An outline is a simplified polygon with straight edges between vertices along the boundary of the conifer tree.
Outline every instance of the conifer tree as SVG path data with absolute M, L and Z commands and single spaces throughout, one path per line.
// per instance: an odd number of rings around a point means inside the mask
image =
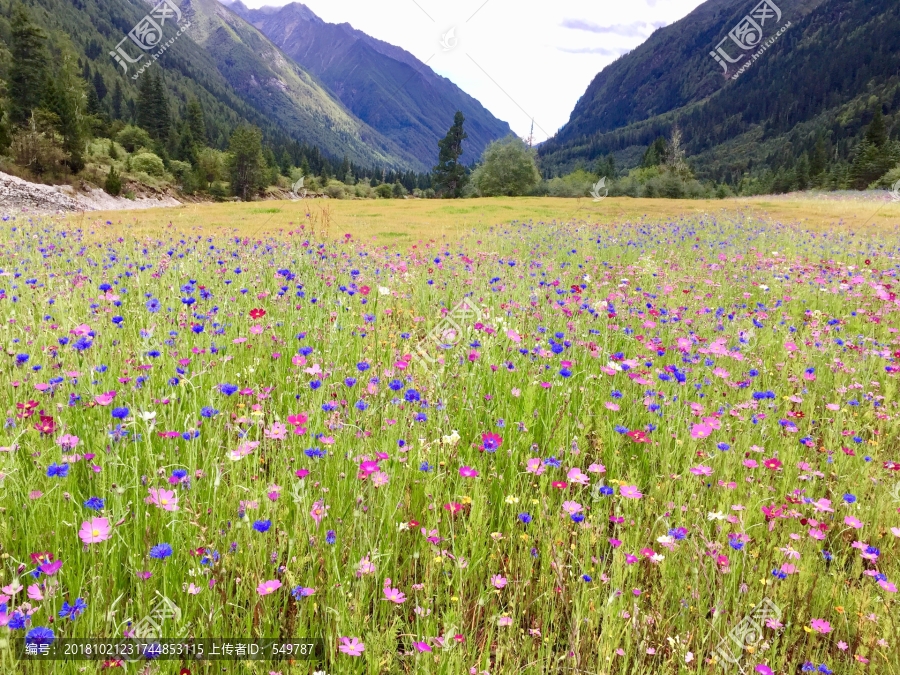
M 20 2 L 14 6 L 11 24 L 11 58 L 9 90 L 9 111 L 12 124 L 23 125 L 30 119 L 32 111 L 40 106 L 44 97 L 46 84 L 48 80 L 49 60 L 47 49 L 47 37 L 43 30 L 33 22 L 27 9 Z
M 463 127 L 465 119 L 461 111 L 456 111 L 453 124 L 445 137 L 438 142 L 439 148 L 438 165 L 433 168 L 435 191 L 443 196 L 455 198 L 460 197 L 467 182 L 466 168 L 458 161 L 462 153 L 462 142 L 468 137 Z

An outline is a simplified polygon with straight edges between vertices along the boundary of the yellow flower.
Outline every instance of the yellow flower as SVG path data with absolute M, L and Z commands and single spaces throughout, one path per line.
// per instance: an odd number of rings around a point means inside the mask
M 517 504 L 519 503 L 519 499 L 520 498 L 510 495 L 505 498 L 505 502 L 508 504 Z
M 464 495 L 461 499 L 461 503 L 464 505 L 469 505 L 472 503 L 472 499 L 468 495 Z

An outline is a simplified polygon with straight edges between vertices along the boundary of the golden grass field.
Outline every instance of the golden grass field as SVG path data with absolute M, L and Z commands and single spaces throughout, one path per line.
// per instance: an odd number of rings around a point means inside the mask
M 578 199 L 519 197 L 456 200 L 326 200 L 185 204 L 179 207 L 129 211 L 92 212 L 67 218 L 82 218 L 85 226 L 94 225 L 96 234 L 148 234 L 160 232 L 170 224 L 185 232 L 199 228 L 207 234 L 230 232 L 246 237 L 289 231 L 311 223 L 318 233 L 326 231 L 329 236 L 340 237 L 348 233 L 358 239 L 375 240 L 385 243 L 413 243 L 417 240 L 456 236 L 472 229 L 513 221 L 556 222 L 583 221 L 591 223 L 620 222 L 645 218 L 652 221 L 700 215 L 742 214 L 813 229 L 872 231 L 891 229 L 900 225 L 900 203 L 828 200 L 811 198 L 761 198 L 714 200 L 687 200 L 611 198 L 596 202 L 589 198 Z

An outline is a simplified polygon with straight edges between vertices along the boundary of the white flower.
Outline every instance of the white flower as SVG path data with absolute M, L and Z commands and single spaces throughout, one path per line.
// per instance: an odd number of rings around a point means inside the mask
M 379 295 L 391 295 L 391 291 L 388 287 L 380 286 L 379 285 L 378 290 Z

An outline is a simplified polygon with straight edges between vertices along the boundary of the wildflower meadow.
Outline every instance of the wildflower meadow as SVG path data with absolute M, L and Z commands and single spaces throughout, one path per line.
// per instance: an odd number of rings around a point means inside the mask
M 19 217 L 0 223 L 0 322 L 3 428 L 0 441 L 0 664 L 3 673 L 453 673 L 494 674 L 797 673 L 899 673 L 897 584 L 900 580 L 900 457 L 897 386 L 900 363 L 900 236 L 887 228 L 872 234 L 805 229 L 743 215 L 624 220 L 611 223 L 512 222 L 454 237 L 387 246 L 346 236 L 326 237 L 294 223 L 272 236 L 169 227 L 150 234 L 66 217 Z M 323 655 L 267 661 L 139 658 L 43 662 L 28 660 L 15 644 L 49 644 L 68 638 L 118 639 L 145 635 L 151 622 L 154 638 L 318 638 Z

